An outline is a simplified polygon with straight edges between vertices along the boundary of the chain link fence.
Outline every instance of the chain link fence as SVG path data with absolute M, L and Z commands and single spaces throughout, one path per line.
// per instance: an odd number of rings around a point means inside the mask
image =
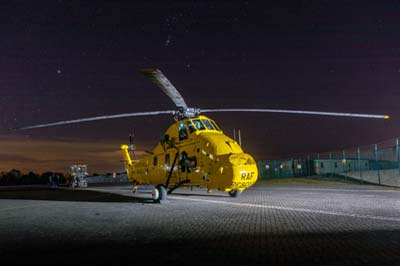
M 275 178 L 318 176 L 332 177 L 363 184 L 375 184 L 400 187 L 400 160 L 399 139 L 395 138 L 381 143 L 337 151 L 313 154 L 281 160 L 264 160 L 258 161 L 259 175 L 260 179 Z

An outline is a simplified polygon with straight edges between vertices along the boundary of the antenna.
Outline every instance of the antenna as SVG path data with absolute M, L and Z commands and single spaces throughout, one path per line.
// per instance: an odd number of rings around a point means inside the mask
M 234 128 L 233 131 L 233 138 L 236 142 L 236 133 Z
M 242 146 L 241 139 L 240 129 L 238 129 L 238 135 L 239 145 Z
M 134 157 L 135 159 L 136 157 L 134 150 L 135 148 L 133 142 L 134 134 L 133 132 L 129 134 L 129 151 L 132 151 L 132 153 Z

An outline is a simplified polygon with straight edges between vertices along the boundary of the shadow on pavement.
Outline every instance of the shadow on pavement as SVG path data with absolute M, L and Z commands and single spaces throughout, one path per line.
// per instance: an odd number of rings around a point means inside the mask
M 174 192 L 169 195 L 174 196 L 178 196 L 191 197 L 195 196 L 197 197 L 201 196 L 202 197 L 219 198 L 230 198 L 230 197 L 227 192 L 226 195 L 216 194 L 210 193 L 212 194 L 205 194 L 193 192 Z
M 25 241 L 19 244 L 8 243 L 4 250 L 1 260 L 9 265 L 15 263 L 23 263 L 47 265 L 75 265 L 76 261 L 81 265 L 131 265 L 135 262 L 141 261 L 143 265 L 193 265 L 285 265 L 307 266 L 316 265 L 336 266 L 349 265 L 400 265 L 400 257 L 398 242 L 400 238 L 400 232 L 396 230 L 375 230 L 377 231 L 333 232 L 294 234 L 280 232 L 257 234 L 212 235 L 211 231 L 208 235 L 177 238 L 173 238 L 163 235 L 159 239 L 145 240 L 131 236 L 126 236 L 120 239 L 110 236 L 110 239 L 92 239 L 83 241 L 79 239 L 65 239 L 61 242 L 47 239 L 40 241 Z
M 141 198 L 121 195 L 107 192 L 83 190 L 61 189 L 53 188 L 33 187 L 29 188 L 25 187 L 26 188 L 16 188 L 4 189 L 0 190 L 0 199 L 13 199 L 36 200 L 63 201 L 71 201 L 94 202 L 121 202 L 144 203 L 153 203 L 152 199 Z

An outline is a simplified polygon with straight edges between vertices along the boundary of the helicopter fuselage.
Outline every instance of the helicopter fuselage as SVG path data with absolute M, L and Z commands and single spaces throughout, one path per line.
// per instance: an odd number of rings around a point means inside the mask
M 216 189 L 226 192 L 238 191 L 240 192 L 250 187 L 256 182 L 258 175 L 257 165 L 252 156 L 244 152 L 238 143 L 234 140 L 225 135 L 214 121 L 205 116 L 201 115 L 194 118 L 180 120 L 170 126 L 153 150 L 153 154 L 146 156 L 139 160 L 132 160 L 129 151 L 128 145 L 121 145 L 121 149 L 123 154 L 128 180 L 132 182 L 136 185 L 148 184 L 157 185 L 162 185 L 168 188 L 175 188 L 181 186 L 195 186 L 210 189 Z

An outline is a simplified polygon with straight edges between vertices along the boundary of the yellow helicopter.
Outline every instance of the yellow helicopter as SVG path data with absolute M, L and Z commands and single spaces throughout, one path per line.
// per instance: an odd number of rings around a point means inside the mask
M 138 160 L 132 159 L 130 153 L 133 149 L 133 145 L 120 145 L 128 178 L 133 184 L 133 191 L 137 191 L 139 187 L 151 185 L 152 200 L 161 203 L 166 201 L 168 195 L 181 186 L 205 188 L 209 190 L 216 189 L 227 193 L 232 197 L 238 197 L 242 192 L 256 183 L 258 176 L 258 171 L 256 162 L 250 154 L 245 153 L 237 142 L 225 134 L 213 119 L 203 115 L 201 113 L 222 112 L 259 112 L 335 116 L 370 118 L 386 119 L 390 116 L 382 115 L 346 113 L 290 110 L 236 108 L 226 109 L 207 109 L 189 108 L 180 93 L 163 74 L 159 69 L 143 69 L 142 73 L 147 76 L 175 103 L 177 110 L 129 113 L 77 119 L 23 127 L 18 130 L 23 130 L 100 120 L 127 117 L 163 115 L 168 114 L 173 116 L 175 121 L 167 130 L 151 153 Z

